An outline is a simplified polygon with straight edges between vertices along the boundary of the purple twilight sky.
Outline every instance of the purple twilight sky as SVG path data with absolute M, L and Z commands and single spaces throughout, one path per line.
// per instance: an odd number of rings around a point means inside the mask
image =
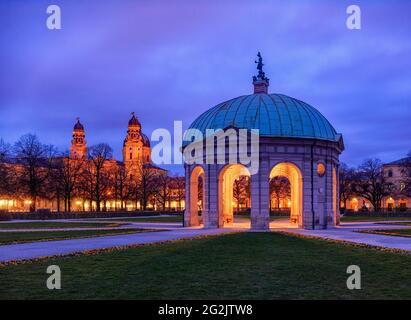
M 135 111 L 142 123 L 144 132 L 149 136 L 155 128 L 172 128 L 174 120 L 182 120 L 185 129 L 202 112 L 222 101 L 252 92 L 251 77 L 256 73 L 254 61 L 257 51 L 262 51 L 266 73 L 271 80 L 269 91 L 289 95 L 309 103 L 321 111 L 344 137 L 346 149 L 341 159 L 351 165 L 357 165 L 366 157 L 377 157 L 388 162 L 403 157 L 411 148 L 411 1 L 355 1 L 362 11 L 362 30 L 348 30 L 346 26 L 346 9 L 353 1 L 278 1 L 248 0 L 158 1 L 154 0 L 128 1 L 115 0 L 83 1 L 1 0 L 0 5 L 0 137 L 11 143 L 26 133 L 36 133 L 43 143 L 53 144 L 62 150 L 68 149 L 75 119 L 78 115 L 85 126 L 88 145 L 106 141 L 113 147 L 116 158 L 120 158 L 130 112 Z M 62 13 L 62 30 L 48 30 L 46 26 L 46 7 L 51 4 L 60 5 Z M 182 172 L 180 167 L 174 165 L 171 170 Z

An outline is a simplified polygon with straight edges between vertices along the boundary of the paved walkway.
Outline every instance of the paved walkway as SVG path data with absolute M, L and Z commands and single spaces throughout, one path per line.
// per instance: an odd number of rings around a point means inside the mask
M 243 231 L 242 229 L 213 229 L 191 228 L 175 228 L 177 229 L 166 231 L 143 232 L 132 234 L 128 234 L 79 239 L 50 241 L 35 242 L 0 246 L 0 262 L 38 258 L 48 256 L 69 254 L 89 250 L 111 248 L 111 247 L 153 243 L 189 238 L 205 235 L 213 235 Z
M 217 229 L 187 228 L 182 228 L 180 223 L 155 223 L 133 222 L 128 226 L 133 228 L 170 229 L 166 231 L 144 232 L 132 234 L 127 234 L 68 240 L 47 241 L 17 244 L 7 245 L 0 245 L 0 262 L 30 259 L 48 256 L 69 254 L 88 250 L 101 249 L 113 247 L 140 244 L 155 243 L 173 240 L 183 239 L 206 235 L 213 235 L 236 232 L 245 232 L 250 230 L 242 223 L 236 223 L 231 228 Z M 288 228 L 288 221 L 275 221 L 270 224 L 271 232 L 281 231 L 317 237 L 351 242 L 411 251 L 411 238 L 362 233 L 354 232 L 359 230 L 380 229 L 392 229 L 409 228 L 409 226 L 391 225 L 386 225 L 367 222 L 345 223 L 338 227 L 326 230 L 304 230 L 292 228 Z
M 410 226 L 393 225 L 389 225 L 367 222 L 356 222 L 354 223 L 343 223 L 338 227 L 326 230 L 313 230 L 291 229 L 278 229 L 279 231 L 283 231 L 291 233 L 317 237 L 321 238 L 346 241 L 349 242 L 357 243 L 394 249 L 406 250 L 411 252 L 411 238 L 365 233 L 356 232 L 356 231 L 378 229 L 378 230 L 389 229 L 395 229 L 410 228 Z
M 114 227 L 80 227 L 58 228 L 31 228 L 17 229 L 19 228 L 13 229 L 0 229 L 0 233 L 19 232 L 33 232 L 66 231 L 86 231 L 103 230 L 140 229 L 172 229 L 181 227 L 181 223 L 172 222 L 156 223 L 128 222 L 125 224 L 120 226 Z M 64 222 L 61 223 L 64 224 Z

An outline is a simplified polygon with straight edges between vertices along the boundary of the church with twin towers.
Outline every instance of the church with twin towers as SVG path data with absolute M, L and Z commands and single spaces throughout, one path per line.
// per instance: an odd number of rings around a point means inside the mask
M 132 168 L 141 165 L 148 165 L 152 166 L 151 161 L 151 148 L 149 139 L 142 131 L 142 127 L 140 122 L 133 112 L 131 117 L 128 123 L 128 127 L 122 150 L 123 162 L 127 168 Z M 78 117 L 73 129 L 69 158 L 73 160 L 87 160 L 87 143 L 85 133 L 84 125 L 81 123 Z

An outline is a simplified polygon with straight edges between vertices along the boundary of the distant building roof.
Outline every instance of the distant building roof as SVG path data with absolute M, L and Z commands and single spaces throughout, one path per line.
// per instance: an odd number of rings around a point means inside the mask
M 386 165 L 407 165 L 405 164 L 411 165 L 411 155 L 410 157 L 406 157 L 392 162 L 386 163 Z
M 159 167 L 151 163 L 146 163 L 145 165 L 144 163 L 144 168 L 148 169 L 152 169 L 162 171 L 167 172 L 167 170 Z

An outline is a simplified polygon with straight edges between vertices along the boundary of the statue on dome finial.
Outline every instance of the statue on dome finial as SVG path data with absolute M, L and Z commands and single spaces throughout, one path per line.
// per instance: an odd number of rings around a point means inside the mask
M 270 79 L 265 76 L 265 72 L 263 70 L 263 65 L 264 67 L 262 56 L 260 52 L 257 53 L 258 60 L 255 60 L 256 65 L 257 63 L 257 68 L 258 72 L 257 76 L 253 76 L 254 93 L 266 93 L 268 92 L 269 80 Z
M 257 57 L 258 57 L 258 61 L 255 61 L 255 62 L 257 65 L 257 70 L 259 70 L 259 74 L 261 72 L 263 72 L 262 69 L 264 65 L 262 61 L 262 57 L 260 52 L 258 52 Z
M 135 112 L 131 112 L 132 117 L 136 116 L 135 115 Z
M 259 80 L 270 80 L 265 76 L 265 72 L 263 72 L 263 66 L 264 66 L 262 57 L 260 52 L 258 52 L 257 56 L 258 58 L 259 59 L 254 62 L 257 64 L 258 75 L 253 77 L 253 79 L 254 81 Z

